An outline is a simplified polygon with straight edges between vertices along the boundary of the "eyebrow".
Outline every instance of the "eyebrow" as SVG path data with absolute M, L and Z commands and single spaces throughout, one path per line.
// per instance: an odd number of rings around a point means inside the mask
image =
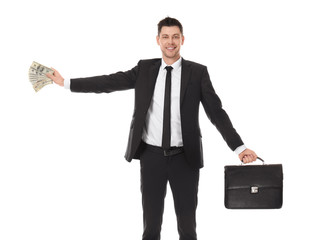
M 171 36 L 180 36 L 180 34 L 178 33 L 174 34 Z M 162 34 L 162 36 L 170 36 L 167 34 Z

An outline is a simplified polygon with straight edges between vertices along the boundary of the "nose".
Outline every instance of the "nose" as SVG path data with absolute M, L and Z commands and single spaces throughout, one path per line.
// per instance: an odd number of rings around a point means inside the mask
M 168 38 L 167 42 L 168 44 L 172 44 L 173 41 L 172 38 Z

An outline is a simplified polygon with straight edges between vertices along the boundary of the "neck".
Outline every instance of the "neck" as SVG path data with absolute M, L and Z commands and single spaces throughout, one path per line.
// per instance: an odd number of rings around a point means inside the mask
M 174 58 L 170 58 L 163 56 L 163 59 L 165 63 L 169 66 L 173 64 L 180 59 L 181 56 L 179 54 L 178 56 Z

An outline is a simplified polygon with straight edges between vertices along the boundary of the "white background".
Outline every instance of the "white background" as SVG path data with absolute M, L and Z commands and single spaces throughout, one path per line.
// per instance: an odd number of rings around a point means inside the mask
M 198 239 L 304 239 L 333 239 L 331 218 L 334 212 L 333 175 L 333 115 L 334 9 L 332 1 L 317 0 L 245 1 L 138 1 L 134 0 L 110 1 L 64 1 L 13 1 L 1 1 L 0 8 L 1 40 L 0 51 L 1 82 L 0 95 L 0 239 L 68 240 L 105 239 L 141 239 L 142 225 L 139 161 L 128 163 L 123 159 L 133 107 L 133 90 L 108 94 L 84 94 L 72 93 L 55 85 L 48 85 L 36 94 L 28 80 L 28 70 L 33 60 L 55 68 L 65 77 L 85 77 L 127 70 L 135 66 L 139 59 L 161 57 L 161 52 L 155 41 L 157 23 L 166 16 L 178 18 L 184 26 L 185 43 L 180 54 L 185 58 L 208 66 L 212 82 L 237 130 L 248 147 L 254 150 L 269 163 L 282 163 L 284 170 L 284 204 L 282 210 L 228 210 L 224 208 L 224 165 L 239 164 L 237 156 L 228 148 L 220 135 L 201 109 L 201 125 L 203 136 L 205 167 L 201 170 L 198 212 Z M 171 191 L 167 192 L 162 238 L 166 240 L 178 239 Z

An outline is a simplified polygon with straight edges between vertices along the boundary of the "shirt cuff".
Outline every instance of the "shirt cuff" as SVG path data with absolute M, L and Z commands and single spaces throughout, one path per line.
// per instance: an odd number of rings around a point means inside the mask
M 65 89 L 69 89 L 70 91 L 70 86 L 71 80 L 67 78 L 65 78 L 64 81 L 64 87 Z
M 238 155 L 242 152 L 247 149 L 245 145 L 242 145 L 238 147 L 234 150 L 234 153 Z

